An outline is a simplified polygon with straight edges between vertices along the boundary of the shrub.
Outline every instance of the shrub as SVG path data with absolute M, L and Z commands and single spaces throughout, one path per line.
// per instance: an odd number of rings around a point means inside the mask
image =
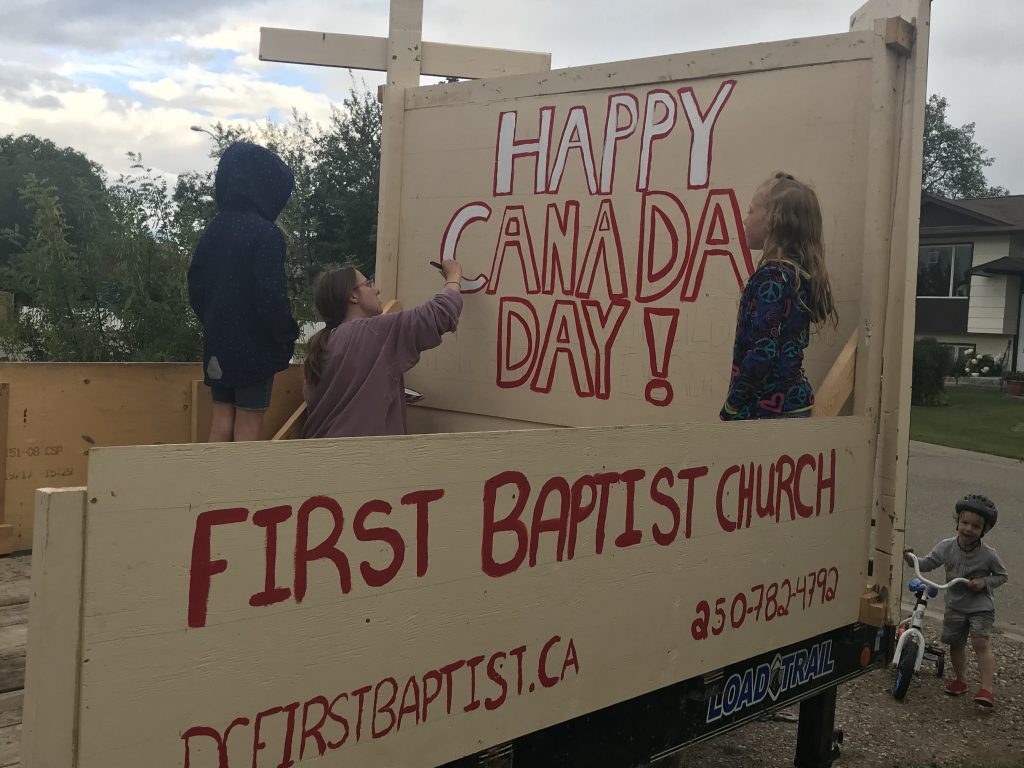
M 929 337 L 915 339 L 913 354 L 912 389 L 912 405 L 944 405 L 948 403 L 944 385 L 944 378 L 951 365 L 952 357 L 949 349 L 939 344 L 935 338 Z

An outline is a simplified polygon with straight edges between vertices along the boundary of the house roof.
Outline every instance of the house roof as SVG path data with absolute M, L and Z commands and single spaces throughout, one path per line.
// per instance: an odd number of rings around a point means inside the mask
M 971 274 L 983 276 L 987 277 L 997 275 L 1020 275 L 1024 274 L 1024 257 L 1014 256 L 1007 256 L 987 262 L 972 269 Z
M 1024 226 L 1024 195 L 1013 195 L 1011 196 L 995 197 L 968 199 L 956 201 L 959 206 L 1007 223 L 1013 225 Z
M 1024 195 L 951 200 L 923 192 L 920 224 L 922 235 L 940 235 L 1015 234 L 1024 233 Z

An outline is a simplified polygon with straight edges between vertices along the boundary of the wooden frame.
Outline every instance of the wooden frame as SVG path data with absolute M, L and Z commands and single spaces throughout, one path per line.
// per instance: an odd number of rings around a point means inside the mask
M 88 489 L 41 502 L 40 525 L 49 540 L 80 548 L 68 555 L 74 609 L 57 592 L 60 575 L 41 572 L 31 614 L 36 633 L 28 670 L 35 697 L 27 701 L 25 763 L 57 768 L 122 768 L 144 760 L 252 764 L 264 748 L 277 759 L 329 764 L 338 748 L 355 764 L 431 766 L 860 620 L 882 623 L 898 598 L 892 556 L 901 539 L 906 477 L 909 253 L 914 252 L 928 0 L 874 0 L 855 16 L 849 35 L 552 73 L 533 90 L 548 95 L 598 91 L 642 82 L 652 66 L 681 79 L 804 71 L 818 63 L 857 69 L 842 82 L 865 86 L 866 176 L 854 191 L 864 206 L 859 315 L 829 379 L 823 408 L 835 410 L 855 380 L 853 417 L 732 424 L 661 424 L 530 430 L 525 412 L 455 408 L 438 389 L 428 419 L 439 429 L 457 424 L 506 425 L 518 431 L 236 445 L 103 448 L 91 452 Z M 417 130 L 429 110 L 483 105 L 493 82 L 404 90 L 418 72 L 422 2 L 413 0 L 392 5 L 380 238 L 385 288 L 392 281 L 408 305 L 423 298 L 398 257 L 398 240 L 417 242 L 416 187 L 424 137 Z M 75 714 L 53 713 L 75 741 L 41 744 L 48 695 L 36 672 L 58 654 L 75 659 L 57 687 L 65 693 L 74 678 Z M 427 679 L 440 683 L 457 668 L 471 670 L 465 706 L 426 713 Z M 354 703 L 362 725 L 323 740 L 309 731 L 309 711 Z M 802 608 L 763 619 L 746 602 L 773 585 L 775 606 L 786 582 Z M 898 5 L 916 33 L 875 15 Z M 519 75 L 498 82 L 508 100 L 529 80 Z M 42 511 L 64 500 L 82 514 L 47 515 Z M 519 659 L 518 687 L 510 684 L 511 657 Z M 874 590 L 867 591 L 869 552 L 874 558 Z M 64 632 L 59 648 L 42 640 L 50 632 Z M 530 654 L 537 671 L 523 676 L 522 658 Z M 809 581 L 817 581 L 817 602 L 806 603 Z M 260 723 L 274 716 L 281 729 L 260 731 Z M 363 702 L 373 692 L 372 714 L 364 721 Z M 559 666 L 544 661 L 557 645 Z M 426 357 L 426 373 L 442 365 Z
M 40 489 L 36 497 L 37 548 L 33 557 L 31 580 L 32 593 L 24 700 L 21 764 L 26 768 L 71 767 L 77 765 L 77 746 L 80 675 L 82 660 L 81 638 L 86 498 L 85 488 Z

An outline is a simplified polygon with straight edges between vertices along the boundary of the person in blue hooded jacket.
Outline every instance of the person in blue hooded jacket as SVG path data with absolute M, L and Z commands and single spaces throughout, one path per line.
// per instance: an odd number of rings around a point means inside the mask
M 294 174 L 274 152 L 252 143 L 238 142 L 225 149 L 216 171 L 215 190 L 218 212 L 200 239 L 188 271 L 189 301 L 203 327 L 204 380 L 211 390 L 213 409 L 209 442 L 259 440 L 264 414 L 270 402 L 274 374 L 288 367 L 299 332 L 288 297 L 285 267 L 285 240 L 275 223 L 294 189 Z

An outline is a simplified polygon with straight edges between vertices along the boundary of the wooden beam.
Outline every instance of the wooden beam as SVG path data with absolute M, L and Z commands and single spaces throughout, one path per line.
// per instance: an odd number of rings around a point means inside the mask
M 68 489 L 40 489 L 36 496 L 36 546 L 32 563 L 30 608 L 21 759 L 23 768 L 73 767 L 76 763 L 76 750 L 81 661 L 81 634 L 86 492 L 84 488 Z
M 906 57 L 912 52 L 915 39 L 915 29 L 912 23 L 901 17 L 886 18 L 885 41 L 887 47 Z
M 299 437 L 300 425 L 300 420 L 304 418 L 307 410 L 307 405 L 304 400 L 271 439 L 271 441 L 278 441 L 286 439 L 295 439 Z
M 407 89 L 419 87 L 421 74 L 422 28 L 423 0 L 391 0 L 389 16 L 388 61 L 386 84 L 382 101 L 382 120 L 380 146 L 381 156 L 379 176 L 378 214 L 374 276 L 377 285 L 385 295 L 397 296 L 398 262 L 402 193 L 405 120 L 405 94 Z
M 207 435 L 200 435 L 200 431 L 202 420 L 200 414 L 201 409 L 200 405 L 202 396 L 209 399 L 209 394 L 205 387 L 202 379 L 191 381 L 190 424 L 190 442 L 195 443 L 206 442 Z
M 7 443 L 9 420 L 9 398 L 10 392 L 8 383 L 0 383 L 0 458 L 2 478 L 6 478 L 7 470 L 8 447 Z M 7 522 L 6 509 L 6 482 L 0 478 L 0 554 L 7 554 L 13 551 L 14 545 L 14 535 L 13 526 Z
M 379 71 L 388 71 L 388 38 L 264 27 L 260 31 L 259 58 L 268 61 Z M 531 73 L 550 70 L 552 54 L 428 42 L 423 42 L 419 74 L 443 77 L 452 76 L 471 79 Z
M 816 417 L 838 416 L 854 391 L 857 347 L 859 334 L 855 329 L 815 394 L 815 403 L 812 414 Z

